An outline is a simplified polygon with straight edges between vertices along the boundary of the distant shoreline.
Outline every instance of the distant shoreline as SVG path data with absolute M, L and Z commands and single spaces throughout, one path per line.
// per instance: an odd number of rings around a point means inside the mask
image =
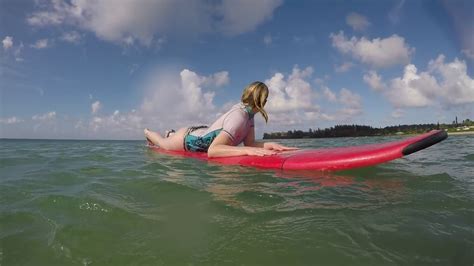
M 383 127 L 379 128 L 365 125 L 348 124 L 344 125 L 338 125 L 328 128 L 321 129 L 319 128 L 315 130 L 310 128 L 308 131 L 296 130 L 296 129 L 278 132 L 264 133 L 263 139 L 286 139 L 327 138 L 350 137 L 368 137 L 377 136 L 381 137 L 386 136 L 409 136 L 418 135 L 435 129 L 442 130 L 452 135 L 470 135 L 474 134 L 474 122 L 469 119 L 463 120 L 462 124 L 458 124 L 457 119 L 451 124 L 441 124 L 437 123 L 425 124 L 396 125 Z
M 311 138 L 311 137 L 291 138 L 273 138 L 261 139 L 264 140 L 279 139 L 283 140 L 300 139 L 313 139 L 334 138 L 355 138 L 364 137 L 362 138 L 371 137 L 380 137 L 401 136 L 414 136 L 419 135 L 424 133 L 404 133 L 402 134 L 391 134 L 377 135 L 357 136 L 347 136 L 339 137 L 335 136 L 321 137 L 317 137 Z M 474 135 L 474 131 L 468 131 L 450 132 L 446 131 L 448 135 L 448 136 L 453 135 L 459 136 L 466 135 Z
M 448 132 L 448 135 L 474 135 L 474 131 L 467 131 L 463 132 L 461 131 L 459 132 Z

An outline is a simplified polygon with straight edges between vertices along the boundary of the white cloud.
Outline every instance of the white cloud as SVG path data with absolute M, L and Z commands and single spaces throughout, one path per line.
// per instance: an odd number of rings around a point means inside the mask
M 84 118 L 76 118 L 64 116 L 58 117 L 55 111 L 34 115 L 31 120 L 37 123 L 26 123 L 32 128 L 29 137 L 48 138 L 137 139 L 142 138 L 143 128 L 147 127 L 161 132 L 170 128 L 177 128 L 201 124 L 210 124 L 232 105 L 238 102 L 239 97 L 221 106 L 217 106 L 214 100 L 217 90 L 229 83 L 229 73 L 225 71 L 216 72 L 206 76 L 197 73 L 188 69 L 184 69 L 180 71 L 160 69 L 149 73 L 149 77 L 143 84 L 143 103 L 135 110 L 121 112 L 116 110 L 110 114 L 99 112 L 100 102 L 95 100 L 91 107 L 93 115 L 90 119 Z M 270 90 L 270 96 L 267 108 L 270 118 L 269 126 L 273 129 L 288 130 L 288 126 L 295 128 L 304 128 L 322 121 L 347 121 L 362 112 L 361 99 L 359 95 L 344 88 L 336 93 L 327 88 L 320 91 L 312 86 L 310 82 L 314 80 L 313 69 L 309 67 L 302 69 L 295 67 L 289 75 L 277 73 L 266 80 Z M 325 99 L 331 99 L 330 109 L 321 108 L 319 103 L 328 101 Z M 5 126 L 7 136 L 13 136 L 14 128 Z M 267 127 L 260 125 L 263 120 L 257 119 L 259 131 Z M 2 123 L 7 123 L 5 118 Z
M 52 121 L 56 119 L 56 112 L 54 111 L 49 112 L 44 114 L 38 114 L 33 116 L 32 119 L 32 120 L 37 121 Z
M 221 87 L 226 85 L 229 84 L 230 81 L 229 74 L 227 71 L 222 71 L 211 75 L 212 76 L 206 77 L 204 78 L 203 83 L 205 85 L 215 87 Z
M 444 55 L 439 55 L 437 59 L 429 61 L 429 72 L 434 75 L 438 75 L 439 84 L 443 100 L 449 105 L 457 105 L 461 104 L 474 103 L 474 80 L 467 73 L 467 68 L 466 63 L 455 58 L 451 63 L 444 63 L 445 57 Z
M 391 23 L 394 24 L 398 24 L 400 20 L 401 14 L 405 0 L 399 0 L 397 4 L 391 9 L 388 15 L 388 17 Z
M 180 71 L 170 71 L 162 70 L 151 72 L 149 80 L 145 84 L 145 93 L 143 102 L 137 113 L 142 119 L 142 126 L 161 131 L 171 128 L 177 128 L 197 124 L 209 124 L 239 100 L 238 98 L 221 106 L 216 106 L 215 101 L 216 86 L 221 86 L 225 83 L 219 81 L 217 77 L 220 72 L 206 76 L 201 75 L 188 69 L 184 69 Z M 276 73 L 264 82 L 269 86 L 270 92 L 268 103 L 266 109 L 269 114 L 271 128 L 304 127 L 319 120 L 343 121 L 352 118 L 361 113 L 362 108 L 360 96 L 346 89 L 342 89 L 337 93 L 333 93 L 328 89 L 325 94 L 334 94 L 334 107 L 330 110 L 325 110 L 319 106 L 320 92 L 311 85 L 313 78 L 313 69 L 309 67 L 302 69 L 294 67 L 291 73 L 287 76 L 281 73 Z M 102 125 L 108 120 L 104 117 L 95 121 L 93 125 Z M 221 76 L 228 76 L 228 74 L 221 74 Z
M 440 104 L 447 107 L 461 106 L 474 103 L 474 81 L 467 73 L 467 67 L 465 62 L 456 58 L 451 62 L 445 63 L 445 55 L 440 55 L 434 60 L 430 60 L 427 71 L 419 72 L 415 65 L 410 64 L 405 67 L 403 76 L 392 79 L 386 86 L 381 77 L 375 72 L 364 75 L 364 79 L 372 88 L 376 88 L 383 93 L 396 108 L 409 107 L 426 107 Z
M 67 130 L 74 132 L 77 138 L 96 139 L 134 139 L 141 138 L 143 133 L 144 124 L 142 115 L 134 110 L 129 111 L 122 114 L 119 110 L 115 110 L 112 114 L 106 114 L 99 116 L 98 115 L 94 116 L 89 120 L 79 119 L 74 120 L 68 125 L 69 129 Z
M 384 39 L 376 38 L 372 40 L 369 40 L 364 37 L 359 38 L 355 37 L 349 39 L 345 36 L 343 31 L 341 31 L 337 34 L 330 33 L 330 37 L 332 41 L 332 46 L 344 54 L 349 54 L 354 58 L 364 63 L 377 68 L 389 67 L 395 65 L 408 63 L 414 51 L 414 48 L 410 48 L 405 42 L 404 38 L 397 35 L 393 35 L 390 37 Z
M 405 67 L 404 73 L 403 77 L 392 79 L 388 93 L 389 99 L 395 107 L 425 107 L 433 104 L 436 96 L 436 92 L 439 91 L 438 85 L 435 78 L 425 72 L 418 74 L 417 69 L 414 65 L 410 64 Z
M 25 121 L 21 119 L 16 117 L 17 116 L 12 116 L 14 117 L 4 118 L 0 118 L 0 124 L 15 124 L 20 123 Z
M 91 106 L 91 110 L 92 114 L 97 114 L 102 107 L 101 103 L 99 102 L 101 101 L 95 101 Z
M 235 35 L 255 30 L 257 26 L 270 19 L 275 9 L 280 6 L 283 2 L 282 0 L 269 0 L 265 1 L 243 0 L 238 1 L 232 0 L 223 0 L 221 5 L 216 8 L 218 17 L 219 16 L 223 19 L 217 23 L 217 29 L 227 35 Z
M 267 46 L 271 45 L 273 40 L 272 41 L 272 36 L 269 34 L 268 34 L 264 36 L 263 41 L 266 46 Z
M 312 75 L 313 71 L 312 67 L 307 67 L 306 69 L 302 70 L 295 66 L 286 80 L 285 77 L 282 73 L 277 73 L 271 78 L 265 82 L 269 87 L 270 92 L 269 95 L 268 107 L 267 108 L 270 112 L 281 113 L 299 109 L 312 110 L 313 108 L 313 100 L 318 96 L 312 89 L 310 84 L 306 79 Z
M 203 106 L 212 109 L 214 109 L 213 100 L 215 93 L 211 91 L 203 92 L 202 84 L 203 85 L 207 83 L 211 86 L 214 81 L 213 77 L 208 78 L 199 76 L 198 74 L 187 69 L 185 69 L 180 73 L 181 81 L 181 92 L 184 97 L 184 102 L 188 108 L 192 112 L 196 111 Z
M 4 118 L 0 118 L 0 137 L 15 138 L 41 138 L 96 139 L 135 139 L 142 138 L 144 125 L 151 126 L 143 123 L 143 115 L 134 110 L 122 113 L 117 109 L 111 114 L 96 115 L 88 119 L 80 118 L 76 118 L 69 116 L 59 116 L 53 111 L 32 116 L 30 120 L 26 121 L 17 117 Z
M 316 35 L 297 35 L 299 36 L 294 36 L 292 37 L 292 41 L 295 45 L 302 46 L 310 46 L 319 45 L 316 37 L 314 36 Z
M 122 0 L 118 5 L 116 0 L 99 0 L 95 1 L 77 0 L 71 1 L 55 0 L 46 5 L 40 5 L 40 10 L 32 13 L 26 20 L 31 25 L 40 27 L 49 26 L 70 25 L 80 29 L 93 32 L 99 38 L 104 40 L 127 45 L 131 45 L 137 42 L 143 45 L 150 47 L 162 37 L 171 35 L 186 36 L 192 36 L 203 33 L 218 32 L 228 35 L 235 35 L 254 30 L 259 25 L 271 18 L 273 12 L 283 2 L 280 0 L 256 1 L 244 0 L 239 1 L 225 0 L 216 2 L 203 0 L 191 1 L 160 1 L 138 0 Z
M 48 39 L 40 39 L 35 42 L 35 44 L 32 44 L 31 47 L 37 49 L 44 49 L 50 47 L 51 44 Z
M 132 75 L 139 69 L 140 65 L 138 64 L 132 64 L 131 68 L 130 66 L 129 74 Z
M 21 53 L 24 47 L 24 45 L 21 41 L 20 45 L 15 48 L 14 52 L 15 60 L 20 62 L 25 60 L 21 57 Z
M 397 118 L 395 119 L 403 117 L 405 115 L 405 111 L 402 109 L 396 109 L 391 113 L 391 117 L 393 118 Z
M 474 50 L 468 49 L 463 49 L 462 52 L 468 59 L 474 60 Z
M 155 44 L 156 49 L 159 50 L 160 50 L 167 41 L 167 38 L 165 37 L 162 37 L 158 38 L 158 39 Z
M 346 23 L 354 29 L 352 30 L 359 31 L 365 31 L 370 25 L 370 23 L 366 17 L 357 13 L 353 12 L 349 14 L 348 14 L 346 18 Z
M 13 48 L 13 37 L 10 36 L 6 36 L 3 40 L 2 42 L 3 46 L 4 49 L 6 50 L 11 48 L 12 46 Z
M 6 36 L 2 41 L 3 49 L 10 52 L 11 51 L 16 61 L 19 62 L 24 61 L 23 57 L 22 59 L 21 56 L 21 52 L 24 47 L 23 43 L 21 41 L 20 44 L 15 47 L 13 39 L 14 38 L 10 36 Z
M 313 80 L 314 83 L 318 85 L 323 85 L 332 78 L 330 76 L 326 74 L 327 75 L 321 76 L 323 77 L 318 77 Z
M 323 94 L 323 95 L 327 100 L 331 102 L 335 102 L 337 101 L 337 97 L 336 94 L 331 91 L 327 86 L 323 86 L 321 90 Z
M 215 92 L 214 90 L 225 85 L 229 82 L 229 76 L 227 71 L 223 71 L 212 74 L 208 76 L 202 76 L 188 69 L 184 69 L 181 71 L 160 69 L 151 72 L 148 79 L 145 83 L 145 98 L 138 112 L 144 117 L 146 122 L 161 130 L 169 128 L 177 128 L 201 123 L 206 124 L 211 123 L 216 117 L 216 113 L 220 112 L 214 103 Z
M 67 32 L 63 33 L 61 37 L 59 38 L 63 41 L 75 44 L 77 44 L 81 42 L 82 38 L 81 34 L 80 34 L 76 31 L 70 31 L 72 32 Z
M 296 66 L 288 77 L 281 73 L 276 73 L 269 79 L 265 81 L 270 90 L 269 97 L 266 109 L 273 124 L 277 127 L 284 128 L 288 126 L 298 127 L 305 126 L 310 123 L 314 123 L 321 120 L 342 121 L 353 117 L 361 113 L 362 109 L 361 100 L 360 96 L 344 88 L 337 94 L 331 91 L 327 86 L 323 86 L 320 92 L 312 87 L 309 80 L 312 80 L 313 69 L 310 66 L 302 70 Z M 320 106 L 319 101 L 326 100 L 333 103 L 334 108 L 330 110 L 326 110 Z M 320 99 L 322 95 L 325 99 Z
M 345 88 L 342 88 L 339 94 L 339 101 L 347 107 L 356 109 L 360 109 L 361 107 L 361 97 L 357 94 L 356 94 Z
M 322 89 L 324 97 L 330 102 L 334 103 L 338 103 L 340 108 L 332 114 L 327 114 L 326 120 L 334 120 L 345 121 L 358 115 L 362 113 L 362 101 L 361 96 L 345 88 L 342 88 L 337 95 L 332 90 L 325 86 Z
M 382 78 L 380 75 L 378 75 L 376 71 L 371 70 L 363 76 L 364 81 L 369 85 L 372 90 L 377 91 L 381 91 L 385 89 L 386 89 L 386 85 L 383 83 Z
M 335 71 L 339 73 L 341 73 L 349 71 L 354 65 L 352 62 L 344 62 L 342 65 L 338 66 L 336 66 Z

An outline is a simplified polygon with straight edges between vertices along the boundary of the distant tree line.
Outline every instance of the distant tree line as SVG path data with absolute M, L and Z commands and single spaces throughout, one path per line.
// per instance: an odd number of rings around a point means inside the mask
M 464 120 L 462 124 L 458 124 L 457 119 L 451 124 L 419 124 L 407 125 L 389 126 L 382 128 L 376 128 L 364 125 L 337 125 L 333 127 L 322 129 L 316 129 L 314 130 L 310 128 L 308 131 L 296 130 L 292 130 L 285 132 L 264 133 L 263 139 L 288 139 L 311 138 L 323 138 L 346 137 L 376 136 L 380 136 L 402 134 L 412 134 L 423 133 L 435 129 L 447 129 L 447 130 L 463 126 L 474 126 L 474 122 L 468 119 Z

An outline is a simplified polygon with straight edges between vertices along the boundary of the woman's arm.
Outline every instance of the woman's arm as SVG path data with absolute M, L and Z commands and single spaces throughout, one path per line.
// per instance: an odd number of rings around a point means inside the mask
M 255 139 L 255 128 L 253 127 L 251 127 L 248 134 L 244 140 L 244 144 L 245 146 L 254 147 L 264 148 L 264 143 L 262 142 L 256 142 Z
M 252 127 L 249 132 L 247 136 L 244 140 L 244 144 L 245 146 L 254 147 L 264 148 L 264 149 L 268 150 L 281 151 L 296 150 L 299 148 L 293 147 L 289 147 L 273 142 L 261 142 L 255 141 L 255 131 L 254 127 Z
M 208 157 L 212 158 L 213 157 L 227 157 L 234 156 L 253 155 L 260 156 L 271 155 L 276 153 L 276 151 L 264 149 L 264 148 L 252 146 L 233 146 L 232 141 L 230 137 L 226 132 L 222 131 L 213 141 L 208 150 Z

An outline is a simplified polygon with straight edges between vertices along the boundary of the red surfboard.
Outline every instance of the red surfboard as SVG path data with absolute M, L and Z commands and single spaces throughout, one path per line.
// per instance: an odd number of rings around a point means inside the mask
M 447 138 L 447 133 L 443 130 L 433 130 L 427 133 L 397 141 L 365 145 L 344 147 L 313 149 L 306 149 L 284 152 L 269 156 L 243 156 L 212 158 L 208 158 L 207 153 L 182 151 L 168 151 L 155 146 L 148 146 L 153 150 L 160 153 L 170 155 L 194 158 L 214 163 L 229 165 L 236 165 L 271 169 L 294 170 L 313 170 L 332 171 L 363 167 L 379 164 L 402 157 L 426 148 L 439 142 Z

